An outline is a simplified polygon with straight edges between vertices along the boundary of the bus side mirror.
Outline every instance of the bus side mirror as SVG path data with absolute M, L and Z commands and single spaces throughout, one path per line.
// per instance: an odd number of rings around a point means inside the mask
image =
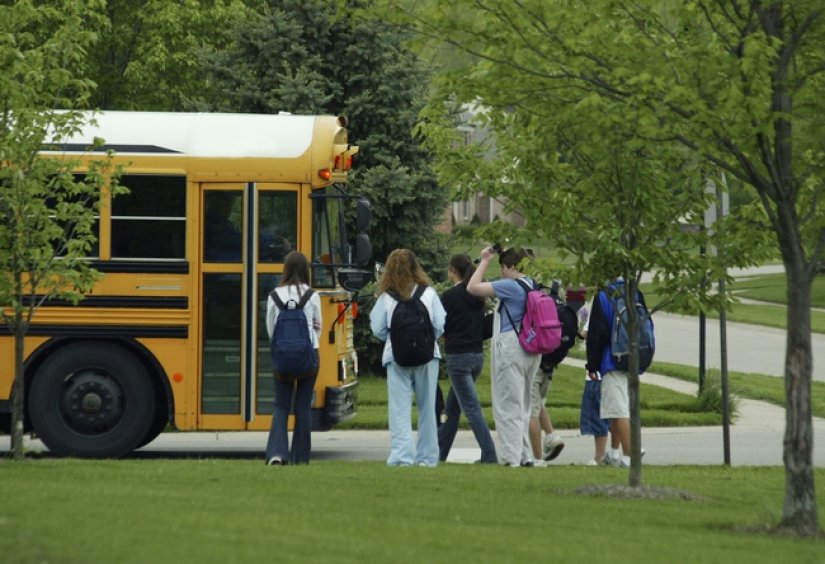
M 360 233 L 356 236 L 355 245 L 355 264 L 362 266 L 367 265 L 372 255 L 372 246 L 369 237 L 366 233 Z
M 358 199 L 356 205 L 356 229 L 358 233 L 366 232 L 369 227 L 372 217 L 371 207 L 369 201 L 365 199 Z
M 371 258 L 372 254 L 372 246 L 367 231 L 372 218 L 371 206 L 368 200 L 361 198 L 356 201 L 356 228 L 357 234 L 355 240 L 355 250 L 354 264 L 361 266 L 365 266 Z

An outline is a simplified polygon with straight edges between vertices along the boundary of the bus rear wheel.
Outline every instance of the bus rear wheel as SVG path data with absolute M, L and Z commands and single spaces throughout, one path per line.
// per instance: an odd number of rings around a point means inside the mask
M 78 343 L 58 350 L 43 363 L 35 375 L 28 393 L 28 405 L 30 418 L 35 431 L 51 452 L 63 456 L 96 457 L 120 457 L 132 451 L 147 434 L 152 424 L 154 411 L 154 398 L 153 387 L 139 361 L 122 348 L 110 343 Z

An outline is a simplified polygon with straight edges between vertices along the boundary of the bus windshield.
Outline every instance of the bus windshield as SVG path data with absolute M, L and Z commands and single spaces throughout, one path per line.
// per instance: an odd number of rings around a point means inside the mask
M 317 287 L 335 287 L 335 266 L 339 266 L 350 259 L 345 251 L 345 231 L 343 215 L 342 199 L 335 187 L 331 186 L 315 192 L 313 198 L 313 241 L 314 245 L 312 265 L 313 269 L 313 285 Z

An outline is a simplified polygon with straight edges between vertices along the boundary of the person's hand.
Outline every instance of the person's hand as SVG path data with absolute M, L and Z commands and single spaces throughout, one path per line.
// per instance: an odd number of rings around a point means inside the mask
M 494 250 L 493 246 L 489 246 L 481 251 L 480 257 L 482 261 L 489 262 L 496 254 L 495 250 Z

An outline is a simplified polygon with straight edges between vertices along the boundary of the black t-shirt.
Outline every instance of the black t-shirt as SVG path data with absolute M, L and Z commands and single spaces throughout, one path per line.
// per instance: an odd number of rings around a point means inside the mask
M 469 294 L 464 283 L 460 283 L 445 291 L 441 296 L 441 301 L 446 313 L 444 333 L 445 343 L 445 353 L 452 354 L 482 352 L 484 316 L 484 300 Z

